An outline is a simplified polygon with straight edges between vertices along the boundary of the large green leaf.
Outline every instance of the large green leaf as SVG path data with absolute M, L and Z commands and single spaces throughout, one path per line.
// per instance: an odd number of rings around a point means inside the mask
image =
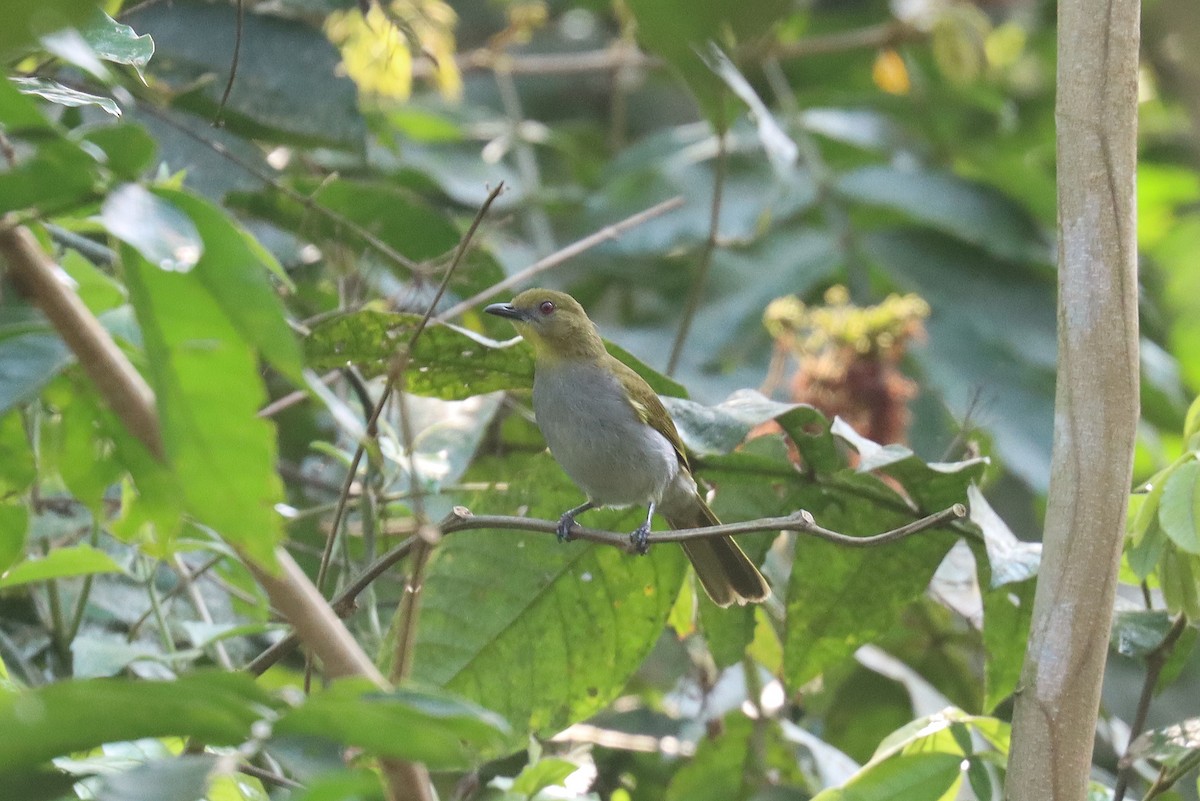
M 1181 549 L 1191 554 L 1200 554 L 1200 463 L 1192 460 L 1174 470 L 1166 480 L 1158 509 L 1159 524 L 1174 544 Z
M 595 713 L 618 695 L 659 636 L 681 584 L 685 562 L 679 547 L 659 546 L 643 558 L 587 542 L 557 543 L 552 535 L 478 529 L 451 535 L 438 546 L 429 568 L 415 652 L 414 678 L 451 690 L 505 716 L 517 730 L 548 734 Z M 553 520 L 583 499 L 547 454 L 484 461 L 466 476 L 472 481 L 507 482 L 507 489 L 484 492 L 466 500 L 474 513 L 519 513 Z M 643 513 L 633 510 L 625 513 L 590 512 L 580 520 L 588 525 L 616 530 L 633 530 Z
M 56 549 L 43 557 L 20 562 L 0 575 L 0 590 L 25 584 L 56 579 L 101 573 L 120 572 L 121 568 L 106 554 L 86 544 L 80 544 L 75 546 Z
M 0 772 L 37 765 L 51 758 L 109 742 L 175 735 L 194 736 L 212 745 L 236 745 L 249 738 L 251 726 L 263 717 L 274 703 L 247 674 L 203 673 L 190 675 L 171 682 L 136 681 L 127 679 L 97 679 L 59 682 L 35 689 L 0 695 Z
M 7 60 L 17 51 L 34 43 L 41 36 L 65 27 L 74 26 L 86 20 L 95 8 L 94 0 L 6 0 L 4 8 L 4 23 L 0 28 L 0 56 Z
M 898 756 L 864 768 L 842 787 L 826 790 L 814 797 L 813 801 L 935 801 L 961 779 L 963 756 L 944 753 L 917 753 Z
M 488 755 L 494 756 L 509 737 L 508 727 L 502 718 L 477 706 L 446 695 L 412 690 L 382 692 L 364 680 L 344 680 L 311 697 L 302 705 L 284 715 L 273 727 L 274 734 L 329 738 L 343 744 L 364 748 L 378 755 L 396 757 L 423 763 L 435 770 L 473 767 Z
M 149 359 L 150 380 L 155 390 L 168 460 L 180 483 L 189 512 L 261 562 L 273 563 L 273 550 L 283 531 L 274 507 L 282 498 L 281 484 L 275 472 L 275 436 L 272 426 L 256 414 L 267 399 L 253 349 L 231 322 L 196 270 L 187 273 L 167 272 L 150 265 L 130 247 L 121 249 L 130 296 L 138 318 Z
M 151 192 L 141 185 L 130 183 L 113 190 L 104 201 L 101 212 L 101 220 L 112 235 L 134 247 L 146 261 L 163 270 L 175 272 L 187 272 L 193 269 L 203 254 L 204 243 L 192 220 L 172 203 Z
M 341 55 L 320 30 L 301 21 L 251 12 L 245 14 L 241 50 L 235 79 L 223 116 L 230 129 L 247 136 L 301 144 L 334 146 L 354 150 L 362 149 L 364 126 L 357 108 L 357 94 L 353 82 L 337 73 Z M 189 0 L 164 5 L 150 4 L 123 16 L 122 21 L 153 38 L 157 52 L 146 71 L 175 88 L 189 90 L 175 102 L 208 117 L 214 116 L 226 82 L 237 34 L 237 11 L 234 7 Z

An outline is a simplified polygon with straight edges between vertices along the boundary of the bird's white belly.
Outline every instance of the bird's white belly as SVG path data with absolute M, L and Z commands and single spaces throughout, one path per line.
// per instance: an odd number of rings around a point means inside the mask
M 659 501 L 679 470 L 678 458 L 669 441 L 654 429 L 641 421 L 624 395 L 617 378 L 593 365 L 577 366 L 557 366 L 549 370 L 539 370 L 535 378 L 533 401 L 538 424 L 552 453 L 564 470 L 595 504 L 608 506 L 625 506 Z

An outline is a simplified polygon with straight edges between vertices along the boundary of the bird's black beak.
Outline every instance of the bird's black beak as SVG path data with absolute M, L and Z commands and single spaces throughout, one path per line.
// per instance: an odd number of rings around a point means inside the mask
M 516 320 L 521 320 L 525 319 L 525 315 L 510 303 L 497 303 L 486 306 L 484 310 L 487 313 Z

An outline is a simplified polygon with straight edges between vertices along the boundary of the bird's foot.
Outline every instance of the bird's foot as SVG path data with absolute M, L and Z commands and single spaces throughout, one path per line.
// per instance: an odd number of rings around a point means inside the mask
M 556 530 L 557 538 L 559 542 L 568 542 L 573 539 L 573 535 L 571 531 L 575 524 L 575 516 L 568 512 L 560 517 Z
M 649 550 L 649 543 L 650 525 L 644 524 L 630 534 L 630 541 L 635 551 L 639 555 L 646 555 Z

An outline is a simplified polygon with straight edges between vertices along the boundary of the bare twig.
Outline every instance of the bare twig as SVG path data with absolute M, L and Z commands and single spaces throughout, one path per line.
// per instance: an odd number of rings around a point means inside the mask
M 181 556 L 177 553 L 173 555 L 172 561 L 180 576 L 180 582 L 187 593 L 194 609 L 203 623 L 211 625 L 215 622 L 206 603 Z M 223 669 L 231 672 L 234 668 L 231 660 L 223 642 L 218 640 L 213 643 L 213 648 L 217 661 Z
M 683 196 L 676 196 L 599 230 L 567 246 L 450 308 L 438 316 L 437 321 L 442 322 L 451 320 L 503 291 L 523 283 L 543 272 L 558 266 L 580 254 L 607 241 L 616 239 L 627 231 L 665 213 L 672 211 L 683 206 L 685 202 Z
M 234 50 L 232 54 L 228 79 L 218 106 L 216 116 L 213 122 L 214 127 L 220 127 L 223 123 L 223 117 L 227 102 L 234 84 L 240 59 L 240 51 L 243 38 L 244 14 L 244 0 L 236 0 L 236 12 Z
M 694 318 L 700 305 L 714 253 L 718 244 L 720 214 L 726 175 L 728 148 L 726 140 L 727 133 L 724 118 L 716 121 L 717 150 L 713 170 L 713 185 L 710 209 L 709 232 L 700 255 L 696 273 L 688 294 L 679 328 L 674 340 L 666 368 L 666 374 L 672 377 L 677 367 Z

